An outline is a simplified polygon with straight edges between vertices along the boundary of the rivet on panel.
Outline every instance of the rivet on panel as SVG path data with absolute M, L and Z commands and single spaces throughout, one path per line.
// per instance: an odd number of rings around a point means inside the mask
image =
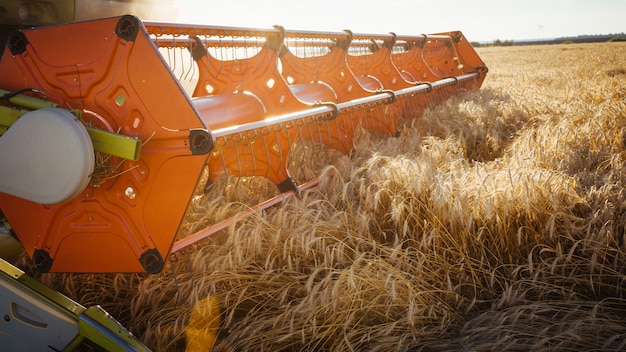
M 127 187 L 125 191 L 125 196 L 132 200 L 134 200 L 136 198 L 136 194 L 133 188 L 131 187 Z

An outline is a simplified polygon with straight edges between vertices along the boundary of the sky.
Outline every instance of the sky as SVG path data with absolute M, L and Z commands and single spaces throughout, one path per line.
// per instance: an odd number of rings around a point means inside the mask
M 288 29 L 331 31 L 351 30 L 360 33 L 383 33 L 394 32 L 401 35 L 415 35 L 460 30 L 470 41 L 489 42 L 497 39 L 504 40 L 543 39 L 591 34 L 605 34 L 626 32 L 626 0 L 447 0 L 443 1 L 427 0 L 310 0 L 306 1 L 290 0 L 177 0 L 178 22 L 241 27 L 270 28 L 274 25 L 281 25 Z

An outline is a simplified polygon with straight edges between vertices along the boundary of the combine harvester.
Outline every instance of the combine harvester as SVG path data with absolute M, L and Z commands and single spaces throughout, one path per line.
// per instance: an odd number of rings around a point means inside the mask
M 132 15 L 115 17 L 17 30 L 9 33 L 0 65 L 0 226 L 4 243 L 16 238 L 39 272 L 133 272 L 160 273 L 171 254 L 195 244 L 250 213 L 268 207 L 317 184 L 316 178 L 298 184 L 288 170 L 290 154 L 297 145 L 316 144 L 347 154 L 352 150 L 355 128 L 398 136 L 398 118 L 418 117 L 422 111 L 458 93 L 479 88 L 488 70 L 461 32 L 414 36 L 290 30 L 280 27 L 261 29 L 145 22 Z M 3 260 L 0 264 L 0 312 L 4 319 L 0 332 L 0 345 L 29 350 L 84 350 L 85 346 L 98 350 L 148 350 L 144 345 L 99 307 L 86 308 L 47 288 Z M 264 177 L 276 185 L 277 196 L 182 239 L 176 238 L 195 190 L 220 186 L 219 178 Z M 14 255 L 4 246 L 3 257 Z

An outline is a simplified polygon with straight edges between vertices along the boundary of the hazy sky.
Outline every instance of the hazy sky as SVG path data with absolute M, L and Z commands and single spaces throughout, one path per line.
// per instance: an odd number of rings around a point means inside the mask
M 179 21 L 184 22 L 217 25 L 266 28 L 278 24 L 290 29 L 337 31 L 350 28 L 353 32 L 378 33 L 417 34 L 461 30 L 470 41 L 512 40 L 574 36 L 585 34 L 602 34 L 626 32 L 626 0 L 478 0 L 474 1 L 450 0 L 441 1 L 429 0 L 309 0 L 305 1 L 291 0 L 178 0 Z

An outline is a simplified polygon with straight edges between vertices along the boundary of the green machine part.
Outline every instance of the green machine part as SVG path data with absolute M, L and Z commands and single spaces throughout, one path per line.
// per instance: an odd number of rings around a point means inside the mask
M 141 148 L 141 141 L 135 138 L 86 126 L 86 128 L 92 141 L 95 151 L 104 153 L 126 159 L 135 161 L 139 159 Z M 58 104 L 41 99 L 36 98 L 21 94 L 0 89 L 0 99 L 6 100 L 12 104 L 21 107 L 20 109 L 13 108 L 5 106 L 0 106 L 0 136 L 23 115 L 33 110 L 48 108 L 59 108 Z M 80 119 L 82 111 L 70 111 Z
M 42 284 L 19 269 L 0 258 L 0 345 L 3 351 L 93 351 L 151 351 L 130 332 L 99 306 L 86 308 L 74 301 Z

